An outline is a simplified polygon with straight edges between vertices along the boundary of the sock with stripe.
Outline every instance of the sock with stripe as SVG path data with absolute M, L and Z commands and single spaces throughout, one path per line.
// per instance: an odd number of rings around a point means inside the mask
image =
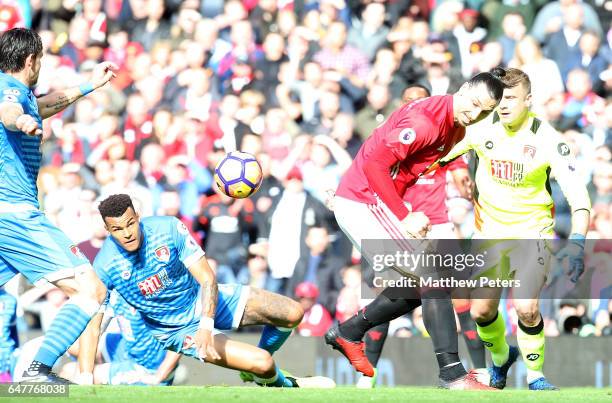
M 527 368 L 527 381 L 530 383 L 544 376 L 542 371 L 544 362 L 545 344 L 545 338 L 543 330 L 544 324 L 543 320 L 540 316 L 540 322 L 535 327 L 528 327 L 519 320 L 518 322 L 517 339 L 518 345 L 522 355 L 525 364 Z
M 423 321 L 427 330 L 430 335 L 438 363 L 439 367 L 439 378 L 445 381 L 452 381 L 458 379 L 467 374 L 465 369 L 459 359 L 458 352 L 458 344 L 457 331 L 453 307 L 449 293 L 444 290 L 436 289 L 427 291 L 422 300 L 423 317 Z
M 466 305 L 465 307 L 455 309 L 459 319 L 462 334 L 470 355 L 471 361 L 474 368 L 482 368 L 486 367 L 485 350 L 484 346 L 478 335 L 476 324 L 470 314 L 470 306 Z
M 278 327 L 271 325 L 265 325 L 265 326 L 262 332 L 258 347 L 268 351 L 271 355 L 279 349 L 289 337 L 293 329 L 289 328 Z
M 254 375 L 254 379 L 256 383 L 262 386 L 273 387 L 294 387 L 293 382 L 285 377 L 283 373 L 276 366 L 276 372 L 274 376 L 270 378 L 262 378 Z
M 100 304 L 93 299 L 78 296 L 69 299 L 60 310 L 54 319 L 50 327 L 47 331 L 41 346 L 35 357 L 30 369 L 35 370 L 39 369 L 42 363 L 43 368 L 51 368 L 55 363 L 80 336 L 86 327 L 93 315 L 98 311 Z
M 492 320 L 485 322 L 476 322 L 478 334 L 483 343 L 490 352 L 492 360 L 495 366 L 501 366 L 507 362 L 509 355 L 509 346 L 506 340 L 505 333 L 506 332 L 505 325 L 502 315 L 500 315 L 498 311 Z

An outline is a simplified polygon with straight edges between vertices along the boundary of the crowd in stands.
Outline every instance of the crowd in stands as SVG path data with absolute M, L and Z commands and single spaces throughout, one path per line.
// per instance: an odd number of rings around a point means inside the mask
M 500 66 L 520 67 L 532 77 L 533 110 L 560 131 L 577 158 L 576 168 L 589 190 L 593 207 L 589 235 L 596 249 L 588 255 L 586 276 L 594 285 L 609 284 L 612 229 L 612 38 L 610 1 L 433 0 L 0 0 L 0 32 L 18 26 L 34 28 L 42 37 L 45 55 L 36 92 L 40 94 L 86 82 L 94 65 L 106 59 L 120 66 L 115 80 L 44 123 L 39 191 L 42 210 L 93 260 L 106 234 L 95 203 L 113 193 L 129 193 L 136 202 L 141 216 L 166 215 L 179 217 L 203 246 L 220 282 L 238 282 L 293 296 L 308 312 L 298 331 L 303 335 L 322 335 L 334 320 L 345 320 L 360 308 L 361 262 L 325 204 L 330 189 L 334 189 L 366 137 L 399 105 L 406 86 L 421 84 L 438 96 L 456 91 L 471 75 Z M 543 299 L 547 334 L 611 335 L 612 290 L 606 287 L 591 299 Z M 239 149 L 257 156 L 265 175 L 261 189 L 249 199 L 235 200 L 214 191 L 211 171 L 226 152 Z M 21 329 L 46 324 L 65 298 L 58 289 L 36 296 L 19 278 L 6 287 L 21 296 Z M 449 184 L 447 206 L 458 237 L 469 238 L 474 231 L 472 205 Z M 569 207 L 553 178 L 551 182 L 559 238 L 568 237 L 571 223 Z M 426 333 L 418 311 L 393 323 L 390 334 L 407 337 Z M 565 281 L 558 267 L 552 277 Z M 514 324 L 512 308 L 505 313 Z

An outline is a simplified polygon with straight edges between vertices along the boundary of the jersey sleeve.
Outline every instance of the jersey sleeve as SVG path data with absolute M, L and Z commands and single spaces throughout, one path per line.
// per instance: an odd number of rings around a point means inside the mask
M 468 167 L 465 154 L 451 161 L 447 164 L 447 167 L 448 171 L 452 171 L 462 169 L 467 169 Z
M 0 104 L 9 103 L 23 105 L 27 102 L 27 98 L 28 94 L 21 88 L 19 88 L 5 81 L 0 80 Z
M 571 153 L 570 147 L 566 144 L 560 136 L 556 134 L 549 150 L 549 161 L 552 172 L 573 211 L 584 209 L 590 210 L 591 206 L 589 195 L 585 185 L 582 179 L 576 171 L 575 159 Z
M 364 172 L 370 187 L 398 218 L 402 220 L 408 215 L 409 211 L 402 199 L 402 195 L 398 195 L 390 173 L 393 166 L 402 161 L 410 159 L 410 155 L 431 145 L 434 140 L 432 123 L 427 118 L 415 118 L 413 119 L 404 119 L 398 127 L 383 134 L 382 138 L 373 149 L 364 166 Z
M 179 220 L 175 218 L 172 218 L 171 223 L 172 227 L 171 231 L 175 246 L 180 260 L 188 268 L 204 256 L 205 254 L 201 247 L 197 243 L 191 235 L 185 225 Z
M 465 137 L 461 141 L 454 145 L 452 149 L 443 157 L 439 160 L 440 166 L 445 166 L 451 162 L 460 160 L 458 157 L 470 151 L 473 147 L 473 135 L 470 130 L 467 130 Z

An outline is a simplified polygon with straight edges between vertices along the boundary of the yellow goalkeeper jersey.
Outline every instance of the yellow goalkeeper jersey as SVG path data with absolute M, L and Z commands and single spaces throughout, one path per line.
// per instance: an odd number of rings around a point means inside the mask
M 559 133 L 546 122 L 541 120 L 531 113 L 524 128 L 515 132 L 510 132 L 501 124 L 498 113 L 494 112 L 491 116 L 475 125 L 468 128 L 465 138 L 460 142 L 444 157 L 440 161 L 441 166 L 473 148 L 477 157 L 477 166 L 475 180 L 476 188 L 474 194 L 475 214 L 475 224 L 481 238 L 550 238 L 553 234 L 554 218 L 554 206 L 549 181 L 552 173 L 559 184 L 573 211 L 581 209 L 590 209 L 590 202 L 586 187 L 575 171 L 575 164 L 569 148 Z

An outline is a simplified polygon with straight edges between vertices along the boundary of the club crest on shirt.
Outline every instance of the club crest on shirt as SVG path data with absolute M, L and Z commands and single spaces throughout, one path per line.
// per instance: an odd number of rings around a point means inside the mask
M 406 128 L 401 131 L 398 138 L 400 142 L 401 143 L 407 145 L 413 143 L 416 138 L 416 133 L 414 129 L 412 128 Z
M 533 159 L 535 158 L 536 150 L 537 149 L 533 146 L 529 145 L 524 145 L 523 151 L 523 155 L 528 158 Z
M 69 248 L 71 253 L 76 257 L 80 258 L 84 257 L 84 256 L 78 247 L 79 246 L 73 245 L 72 244 Z
M 155 257 L 160 261 L 166 263 L 170 260 L 170 253 L 169 248 L 165 245 L 156 248 L 155 251 Z

